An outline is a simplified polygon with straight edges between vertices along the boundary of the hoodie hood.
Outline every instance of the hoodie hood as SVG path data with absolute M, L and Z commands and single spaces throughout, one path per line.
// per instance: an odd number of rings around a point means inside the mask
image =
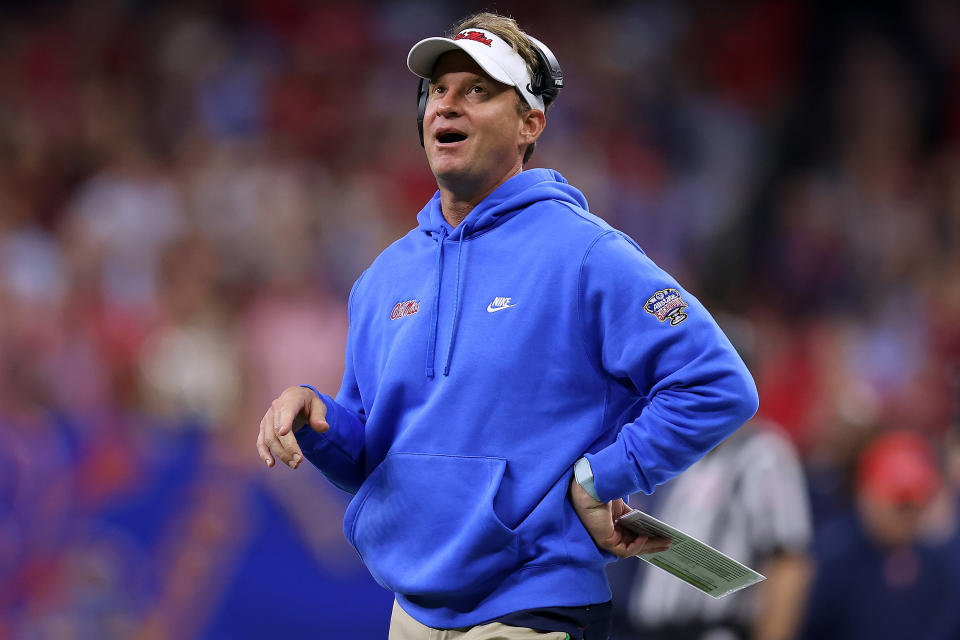
M 425 373 L 427 379 L 433 379 L 435 375 L 441 285 L 444 261 L 444 241 L 456 241 L 457 247 L 453 308 L 450 335 L 443 366 L 443 376 L 449 375 L 457 334 L 460 306 L 460 283 L 464 260 L 464 241 L 481 234 L 505 222 L 524 209 L 541 201 L 559 201 L 587 209 L 586 199 L 580 191 L 569 184 L 561 174 L 551 169 L 533 169 L 519 173 L 509 179 L 480 202 L 455 229 L 444 219 L 441 208 L 440 191 L 436 192 L 417 217 L 419 229 L 437 242 L 431 322 L 428 338 Z
M 555 200 L 564 201 L 588 210 L 586 198 L 579 190 L 569 184 L 559 172 L 549 169 L 533 169 L 523 171 L 509 179 L 480 202 L 455 229 L 443 218 L 439 189 L 417 216 L 418 228 L 434 238 L 439 238 L 441 229 L 445 230 L 445 235 L 454 240 L 475 236 L 506 221 L 527 207 L 540 201 Z

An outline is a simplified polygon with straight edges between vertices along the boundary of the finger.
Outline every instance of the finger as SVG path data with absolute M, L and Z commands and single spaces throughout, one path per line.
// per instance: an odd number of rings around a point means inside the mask
M 311 428 L 318 433 L 322 433 L 327 432 L 330 428 L 329 424 L 323 419 L 311 418 L 309 423 Z
M 644 554 L 649 553 L 655 553 L 665 551 L 669 549 L 672 543 L 671 538 L 655 537 L 649 539 L 647 544 L 643 552 Z
M 279 398 L 275 399 L 271 405 L 274 422 L 273 426 L 278 436 L 283 436 L 291 431 L 292 416 L 296 412 L 291 412 L 289 408 L 290 400 L 283 393 Z
M 320 433 L 328 431 L 330 427 L 326 420 L 327 407 L 325 403 L 318 397 L 314 394 L 311 394 L 311 401 L 309 405 L 309 422 L 310 426 L 315 432 Z
M 270 414 L 269 410 L 260 423 L 257 441 L 257 450 L 261 458 L 268 467 L 272 467 L 274 464 L 274 459 L 270 454 L 269 447 L 264 440 L 265 430 L 268 428 L 267 423 L 267 419 Z
M 294 469 L 296 468 L 300 461 L 298 456 L 302 455 L 298 451 L 289 449 L 278 439 L 274 439 L 268 443 L 270 452 L 278 461 Z
M 641 556 L 650 555 L 663 552 L 669 550 L 669 545 L 660 546 L 652 547 L 648 545 L 637 552 L 630 554 L 636 556 Z
M 295 436 L 293 433 L 288 433 L 280 438 L 284 445 L 284 450 L 290 453 L 290 463 L 291 468 L 296 469 L 303 460 L 303 455 Z
M 620 531 L 615 529 L 611 525 L 609 533 L 598 538 L 596 542 L 598 547 L 615 555 L 622 556 L 628 546 L 625 541 Z
M 276 412 L 277 418 L 274 427 L 279 437 L 280 436 L 284 436 L 291 432 L 292 424 L 292 420 L 288 419 L 288 413 L 281 409 Z
M 303 417 L 304 407 L 300 402 L 295 403 L 287 401 L 278 405 L 275 413 L 276 417 L 276 428 L 278 435 L 284 436 L 296 432 L 303 426 L 304 421 Z
M 276 433 L 273 408 L 271 408 L 264 420 L 261 435 L 264 445 L 267 449 L 270 456 L 289 466 L 296 451 L 290 449 L 288 443 L 280 438 Z
M 271 454 L 282 463 L 292 468 L 296 468 L 299 462 L 298 456 L 302 455 L 299 450 L 299 447 L 294 444 L 292 447 L 279 438 L 274 438 L 267 441 L 267 445 Z
M 667 550 L 670 545 L 670 540 L 666 538 L 656 537 L 638 536 L 636 540 L 626 546 L 626 552 L 630 555 L 644 555 L 661 552 Z
M 624 545 L 620 545 L 609 550 L 612 554 L 620 558 L 627 558 L 637 554 L 631 554 L 628 548 Z
M 262 460 L 268 467 L 272 467 L 274 463 L 273 459 L 269 452 L 269 448 L 265 446 L 262 437 L 258 435 L 256 446 L 259 455 Z
M 641 536 L 625 536 L 623 531 L 617 529 L 615 536 L 617 541 L 609 546 L 608 550 L 615 555 L 622 558 L 626 558 L 636 554 L 643 546 L 646 539 Z
M 299 465 L 303 458 L 302 452 L 296 440 L 295 436 L 290 432 L 285 435 L 279 436 L 273 439 L 271 450 L 282 462 L 293 469 Z
M 622 550 L 623 553 L 621 557 L 627 557 L 643 553 L 649 539 L 645 536 L 639 535 L 629 542 L 625 542 L 624 546 Z

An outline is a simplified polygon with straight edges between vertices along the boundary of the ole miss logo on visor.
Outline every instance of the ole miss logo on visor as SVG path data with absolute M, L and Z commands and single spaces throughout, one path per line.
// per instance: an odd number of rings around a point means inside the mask
M 419 309 L 419 300 L 409 300 L 407 301 L 397 303 L 393 308 L 390 315 L 391 321 L 418 313 Z
M 492 45 L 492 40 L 486 36 L 483 32 L 477 31 L 466 31 L 458 34 L 454 37 L 454 40 L 467 39 L 481 43 L 489 47 Z

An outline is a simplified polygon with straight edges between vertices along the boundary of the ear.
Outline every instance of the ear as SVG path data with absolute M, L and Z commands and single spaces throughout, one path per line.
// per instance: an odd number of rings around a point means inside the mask
M 537 109 L 531 109 L 521 116 L 520 143 L 525 146 L 535 143 L 545 128 L 546 119 L 544 113 Z

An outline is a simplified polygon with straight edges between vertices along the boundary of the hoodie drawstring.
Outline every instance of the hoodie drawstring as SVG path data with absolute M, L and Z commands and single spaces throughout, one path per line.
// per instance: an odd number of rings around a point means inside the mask
M 456 337 L 456 331 L 458 322 L 459 310 L 460 277 L 461 269 L 461 260 L 467 232 L 466 223 L 463 221 L 458 248 L 455 287 L 455 300 L 451 331 L 443 372 L 444 377 L 449 375 L 452 353 Z
M 449 376 L 459 326 L 460 298 L 466 275 L 460 273 L 466 262 L 464 243 L 469 233 L 478 234 L 492 230 L 534 204 L 545 202 L 565 204 L 581 216 L 588 208 L 586 198 L 557 172 L 545 169 L 527 169 L 511 177 L 490 194 L 469 213 L 469 231 L 464 219 L 453 232 L 443 215 L 440 191 L 436 192 L 427 204 L 417 215 L 418 228 L 431 240 L 438 242 L 434 291 L 435 298 L 432 306 L 426 360 L 426 377 L 431 380 L 436 376 L 439 333 L 441 284 L 444 265 L 444 240 L 450 238 L 459 242 L 457 260 L 454 308 L 450 335 L 442 370 L 443 376 Z M 475 304 L 464 293 L 464 304 Z M 428 244 L 423 249 L 429 253 Z
M 443 246 L 446 235 L 446 229 L 441 227 L 439 233 L 436 267 L 434 299 L 434 305 L 432 311 L 432 320 L 428 339 L 426 365 L 426 377 L 431 380 L 435 374 L 435 359 L 437 332 L 439 319 L 439 306 L 441 283 L 441 277 L 443 266 Z

